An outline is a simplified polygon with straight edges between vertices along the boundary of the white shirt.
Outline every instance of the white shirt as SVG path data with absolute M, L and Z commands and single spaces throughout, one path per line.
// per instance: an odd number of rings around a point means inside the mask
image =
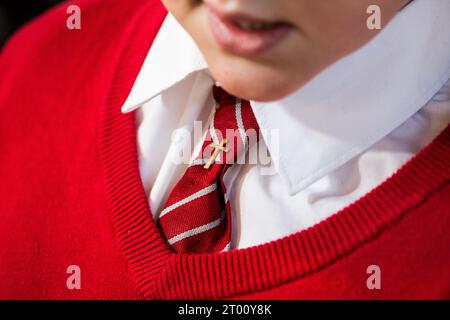
M 260 128 L 278 131 L 278 139 L 263 134 L 264 141 L 271 155 L 270 170 L 275 169 L 274 174 L 260 174 L 268 165 L 235 165 L 225 181 L 232 210 L 232 248 L 243 248 L 271 241 L 317 224 L 363 196 L 385 180 L 435 138 L 450 123 L 450 86 L 447 82 L 450 76 L 450 0 L 416 0 L 405 8 L 368 44 L 327 68 L 307 84 L 289 96 L 277 101 L 265 102 L 250 101 Z M 215 83 L 201 54 L 192 40 L 170 14 L 166 18 L 146 58 L 122 111 L 129 112 L 136 110 L 137 140 L 142 181 L 148 196 L 152 213 L 156 218 L 163 208 L 172 188 L 184 173 L 188 164 L 175 164 L 171 155 L 186 147 L 186 142 L 173 137 L 172 133 L 181 128 L 193 133 L 194 121 L 202 121 L 208 125 L 214 108 L 211 87 Z M 195 148 L 191 155 L 196 156 L 203 139 L 200 135 L 194 138 Z

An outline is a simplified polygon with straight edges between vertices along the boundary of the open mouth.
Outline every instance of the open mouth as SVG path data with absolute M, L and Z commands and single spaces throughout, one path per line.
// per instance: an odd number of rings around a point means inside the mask
M 268 22 L 254 21 L 246 20 L 242 19 L 244 20 L 238 20 L 234 21 L 234 24 L 239 28 L 245 31 L 263 31 L 270 30 L 275 28 L 282 23 L 276 22 Z
M 254 17 L 247 14 L 239 13 L 224 13 L 207 4 L 207 13 L 210 27 L 213 35 L 218 44 L 225 50 L 238 55 L 251 56 L 255 56 L 263 54 L 277 46 L 289 33 L 292 29 L 292 25 L 288 23 L 279 21 L 269 21 Z

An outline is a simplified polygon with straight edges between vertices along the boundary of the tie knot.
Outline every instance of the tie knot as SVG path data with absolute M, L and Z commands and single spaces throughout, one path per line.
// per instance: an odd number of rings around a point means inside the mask
M 213 96 L 216 101 L 219 105 L 219 107 L 221 107 L 227 105 L 234 104 L 236 100 L 236 97 L 232 95 L 225 91 L 222 87 L 215 85 L 213 87 Z
M 243 136 L 247 130 L 252 129 L 259 132 L 259 127 L 256 120 L 249 101 L 238 98 L 230 94 L 222 88 L 215 85 L 212 89 L 214 98 L 218 104 L 218 107 L 215 113 L 212 125 L 213 127 L 213 131 L 219 131 L 222 136 L 224 136 L 227 129 L 237 130 L 238 136 Z

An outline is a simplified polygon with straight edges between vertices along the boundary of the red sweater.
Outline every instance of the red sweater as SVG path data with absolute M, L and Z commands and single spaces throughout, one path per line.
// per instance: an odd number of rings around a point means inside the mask
M 450 127 L 387 181 L 364 197 L 312 228 L 264 245 L 222 254 L 191 255 L 175 254 L 168 248 L 152 218 L 139 175 L 136 146 L 136 135 L 133 115 L 123 115 L 120 110 L 166 13 L 159 0 L 84 0 L 76 3 L 81 7 L 81 30 L 67 30 L 66 4 L 44 15 L 18 32 L 1 52 L 0 65 L 0 298 L 80 299 L 253 298 L 364 298 L 450 298 Z M 81 289 L 69 290 L 66 285 L 68 265 L 79 265 L 81 272 Z M 381 272 L 381 289 L 369 290 L 366 284 L 369 265 L 379 265 Z

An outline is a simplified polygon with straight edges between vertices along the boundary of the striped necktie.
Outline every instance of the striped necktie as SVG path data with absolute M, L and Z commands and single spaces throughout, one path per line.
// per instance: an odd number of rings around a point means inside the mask
M 259 141 L 259 129 L 249 102 L 232 96 L 219 87 L 213 86 L 213 95 L 218 105 L 202 146 L 201 154 L 190 165 L 183 176 L 175 186 L 169 196 L 166 204 L 157 222 L 168 242 L 175 251 L 181 253 L 209 253 L 226 251 L 230 249 L 231 239 L 231 211 L 223 178 L 228 169 L 237 162 L 242 164 L 247 157 L 249 148 Z

